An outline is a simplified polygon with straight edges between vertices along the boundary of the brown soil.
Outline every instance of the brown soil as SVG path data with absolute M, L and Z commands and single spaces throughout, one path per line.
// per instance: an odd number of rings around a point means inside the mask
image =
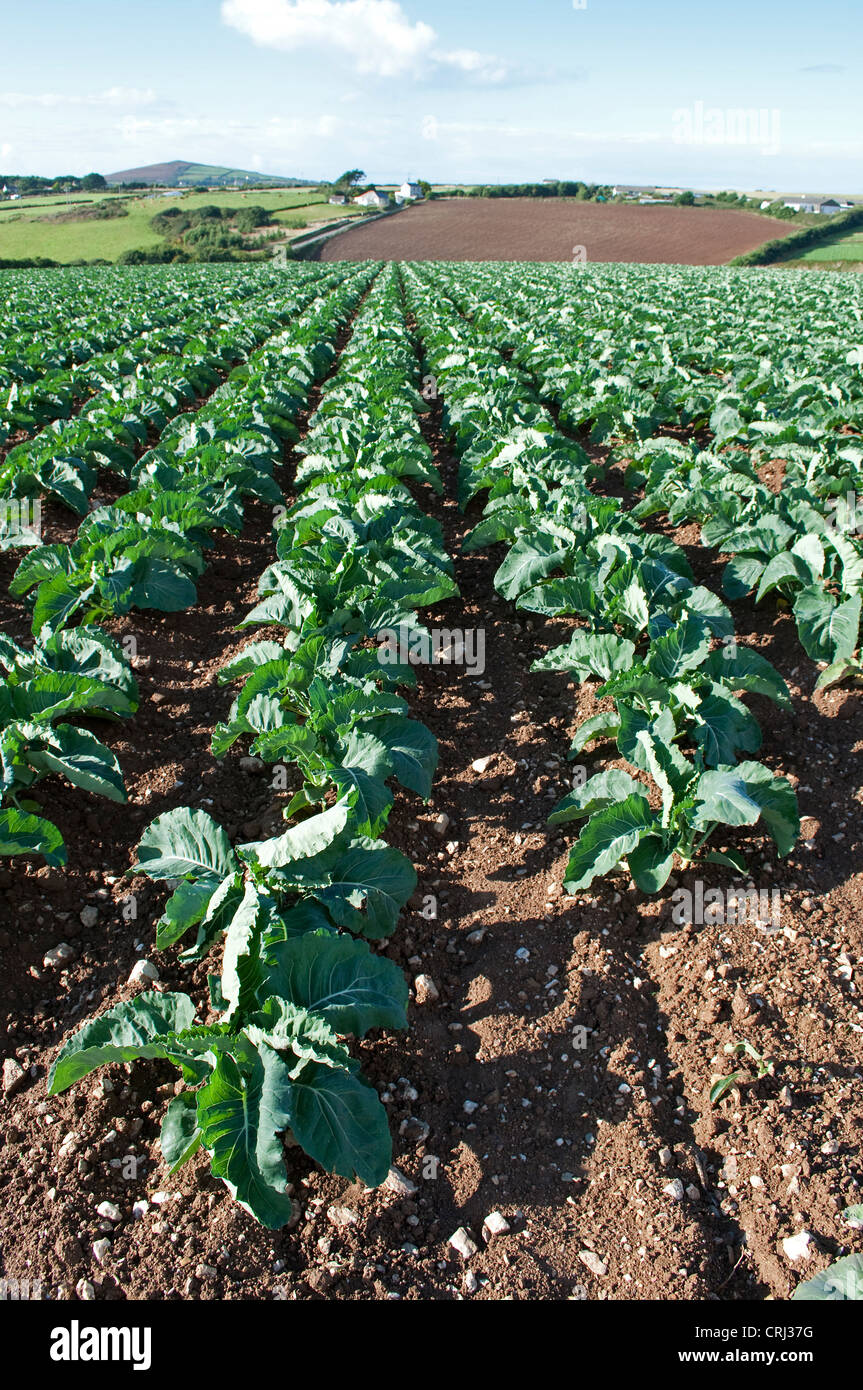
M 70 871 L 0 870 L 0 1014 L 4 1051 L 29 1069 L 23 1088 L 2 1101 L 3 1275 L 40 1280 L 53 1297 L 72 1297 L 82 1277 L 105 1299 L 739 1299 L 786 1298 L 798 1281 L 863 1242 L 838 1219 L 842 1206 L 859 1200 L 863 1016 L 859 1007 L 861 710 L 859 696 L 841 689 L 811 698 L 815 672 L 797 642 L 790 618 L 769 606 L 736 605 L 739 636 L 773 660 L 793 688 L 792 713 L 755 701 L 765 732 L 764 759 L 799 780 L 805 839 L 787 861 L 742 835 L 757 882 L 780 887 L 782 932 L 769 936 L 750 926 L 674 926 L 667 897 L 647 901 L 623 875 L 571 901 L 560 892 L 570 835 L 549 833 L 544 817 L 568 783 L 566 752 L 573 727 L 597 707 L 588 689 L 575 690 L 564 677 L 529 675 L 530 661 L 566 635 L 569 624 L 526 619 L 497 597 L 491 583 L 502 553 L 460 556 L 459 541 L 479 513 L 462 518 L 454 505 L 455 464 L 440 438 L 437 412 L 426 428 L 448 490 L 442 502 L 420 488 L 422 504 L 441 518 L 463 596 L 434 610 L 436 626 L 485 628 L 487 670 L 476 677 L 457 668 L 422 669 L 411 710 L 437 734 L 442 758 L 431 805 L 400 795 L 387 833 L 417 864 L 419 891 L 387 951 L 411 976 L 430 974 L 441 999 L 411 1007 L 409 1034 L 382 1034 L 360 1045 L 366 1072 L 388 1104 L 397 1166 L 418 1186 L 414 1194 L 366 1190 L 322 1173 L 295 1149 L 287 1153 L 299 1214 L 295 1229 L 269 1234 L 238 1208 L 201 1156 L 170 1178 L 158 1152 L 158 1130 L 177 1072 L 155 1063 L 105 1069 L 58 1098 L 45 1097 L 45 1077 L 57 1046 L 85 1017 L 130 995 L 128 972 L 141 953 L 158 963 L 162 987 L 204 995 L 206 966 L 192 971 L 153 949 L 153 922 L 166 894 L 141 878 L 121 881 L 148 820 L 174 805 L 204 805 L 240 839 L 269 831 L 285 798 L 239 768 L 240 748 L 218 763 L 208 753 L 211 728 L 227 711 L 233 694 L 217 685 L 217 670 L 236 649 L 261 635 L 233 632 L 271 555 L 266 509 L 250 507 L 244 536 L 219 543 L 200 587 L 198 608 L 179 615 L 136 614 L 113 630 L 137 636 L 143 701 L 138 717 L 100 731 L 118 752 L 131 797 L 122 810 L 51 781 L 38 790 L 70 847 Z M 719 572 L 692 529 L 677 532 L 702 580 L 717 588 Z M 776 1063 L 760 1081 L 750 1063 L 723 1056 L 724 1044 L 744 1038 Z M 782 1239 L 805 1228 L 812 1234 L 812 1259 L 794 1267 L 782 1252 Z M 707 1099 L 711 1078 L 739 1066 L 746 1077 L 715 1107 Z M 75 946 L 76 958 L 59 972 L 43 968 L 42 954 L 63 939 Z M 471 1229 L 481 1249 L 467 1265 L 447 1242 L 460 1225 Z M 483 1243 L 481 1225 L 492 1211 L 502 1212 L 512 1230 Z M 121 1209 L 120 1223 L 104 1223 L 95 1208 L 107 1198 Z M 110 1225 L 111 1251 L 101 1266 L 91 1250 Z M 168 1194 L 135 1221 L 133 1202 Z M 78 921 L 85 904 L 100 909 L 93 929 Z M 122 916 L 130 891 L 136 894 L 137 920 Z M 442 838 L 432 826 L 442 811 L 452 818 Z M 578 1026 L 588 1028 L 587 1048 L 572 1047 Z M 682 1201 L 663 1190 L 677 1178 L 685 1187 Z M 437 920 L 421 915 L 426 897 L 436 900 Z M 602 750 L 583 758 L 591 771 L 603 766 Z
M 599 204 L 566 200 L 453 198 L 422 203 L 370 225 L 350 228 L 325 242 L 320 251 L 320 260 L 573 261 L 576 247 L 584 247 L 589 262 L 632 262 L 707 265 L 722 264 L 794 229 L 788 223 L 746 212 L 658 205 Z

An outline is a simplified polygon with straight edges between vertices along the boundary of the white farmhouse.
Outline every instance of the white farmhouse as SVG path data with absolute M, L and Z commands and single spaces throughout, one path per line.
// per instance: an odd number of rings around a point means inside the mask
M 823 199 L 818 197 L 803 196 L 784 200 L 784 207 L 799 212 L 827 215 L 834 215 L 843 210 L 843 204 L 833 198 Z
M 372 189 L 358 196 L 353 199 L 354 204 L 366 207 L 370 207 L 382 209 L 388 207 L 390 203 L 389 195 L 380 193 L 376 190 Z
M 417 183 L 407 179 L 396 192 L 396 200 L 407 201 L 419 200 L 423 198 L 423 192 L 421 186 Z

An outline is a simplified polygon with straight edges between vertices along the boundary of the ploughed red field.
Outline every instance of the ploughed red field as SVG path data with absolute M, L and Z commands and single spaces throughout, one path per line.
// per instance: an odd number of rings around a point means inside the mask
M 349 229 L 323 243 L 320 260 L 568 261 L 629 262 L 704 265 L 722 264 L 777 237 L 786 235 L 795 228 L 786 222 L 743 211 L 661 205 L 601 204 L 571 200 L 450 198 L 421 203 L 391 217 Z

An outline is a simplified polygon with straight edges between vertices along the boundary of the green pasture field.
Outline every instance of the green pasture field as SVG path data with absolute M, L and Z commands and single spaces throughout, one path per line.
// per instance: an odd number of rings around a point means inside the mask
M 848 234 L 832 243 L 826 243 L 812 248 L 800 258 L 803 262 L 816 263 L 839 261 L 863 262 L 863 231 L 857 230 Z
M 164 239 L 150 227 L 150 221 L 158 213 L 174 207 L 190 210 L 207 205 L 223 207 L 261 206 L 277 216 L 277 220 L 288 220 L 295 216 L 311 223 L 343 216 L 360 215 L 358 209 L 330 207 L 326 195 L 307 190 L 284 189 L 275 191 L 211 190 L 205 193 L 184 193 L 172 197 L 157 195 L 136 195 L 128 198 L 128 216 L 101 220 L 58 222 L 49 219 L 65 210 L 63 205 L 46 206 L 48 201 L 4 204 L 0 210 L 0 259 L 20 259 L 41 256 L 64 264 L 83 259 L 115 261 L 125 251 L 138 248 L 147 249 L 157 245 Z M 93 202 L 93 195 L 77 195 L 79 201 Z M 118 195 L 106 195 L 113 200 Z

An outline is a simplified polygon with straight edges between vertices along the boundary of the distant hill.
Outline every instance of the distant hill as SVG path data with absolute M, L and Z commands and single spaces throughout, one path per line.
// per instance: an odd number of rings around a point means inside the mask
M 207 165 L 176 160 L 115 172 L 105 176 L 108 184 L 139 182 L 150 184 L 162 184 L 172 187 L 188 187 L 196 185 L 205 185 L 209 187 L 228 187 L 241 186 L 246 183 L 270 183 L 283 186 L 294 186 L 303 185 L 313 181 L 291 177 L 281 177 L 228 167 Z

